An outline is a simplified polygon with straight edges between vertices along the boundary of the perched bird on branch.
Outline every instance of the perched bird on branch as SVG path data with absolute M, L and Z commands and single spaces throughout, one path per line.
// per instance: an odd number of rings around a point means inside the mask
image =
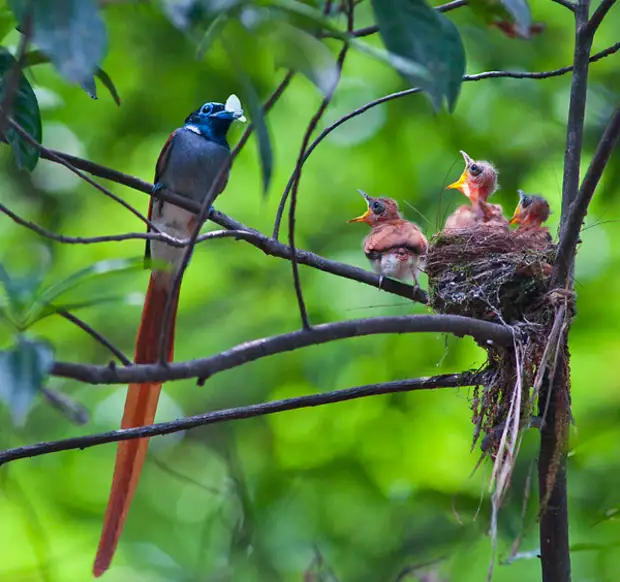
M 551 213 L 549 204 L 543 197 L 536 195 L 529 195 L 521 190 L 518 190 L 520 200 L 509 223 L 519 225 L 514 234 L 528 239 L 528 241 L 539 243 L 541 246 L 546 247 L 552 243 L 552 238 L 547 227 L 543 227 L 542 223 L 548 219 Z
M 473 161 L 466 152 L 461 151 L 466 167 L 458 180 L 447 187 L 447 189 L 456 189 L 462 192 L 470 201 L 472 205 L 463 205 L 447 218 L 444 229 L 449 230 L 473 228 L 482 225 L 508 229 L 508 223 L 503 214 L 501 205 L 489 203 L 488 198 L 497 190 L 497 171 L 492 164 L 486 161 Z
M 367 211 L 362 215 L 348 222 L 363 222 L 369 225 L 372 229 L 370 233 L 365 239 L 363 245 L 364 252 L 370 261 L 374 272 L 380 276 L 380 287 L 385 276 L 405 281 L 413 279 L 415 286 L 419 287 L 417 275 L 421 267 L 428 248 L 427 240 L 417 225 L 402 218 L 397 203 L 392 199 L 385 197 L 374 198 L 359 190 L 366 201 L 368 206 Z
M 226 135 L 233 120 L 245 121 L 239 99 L 232 94 L 226 103 L 207 102 L 187 117 L 183 126 L 172 133 L 164 145 L 156 165 L 153 195 L 150 201 L 148 218 L 160 231 L 179 239 L 189 239 L 197 225 L 197 215 L 157 198 L 157 192 L 165 190 L 201 203 L 215 186 L 214 195 L 221 193 L 228 182 L 231 154 Z M 146 243 L 146 259 L 153 259 L 153 268 L 149 282 L 136 341 L 135 362 L 139 364 L 155 363 L 159 361 L 160 337 L 167 331 L 169 335 L 166 360 L 171 362 L 173 355 L 174 331 L 179 292 L 174 293 L 174 279 L 182 265 L 186 248 L 169 246 L 166 242 L 153 240 Z M 148 438 L 119 441 L 111 490 L 93 571 L 97 578 L 110 567 L 146 456 Z M 145 383 L 129 385 L 121 425 L 122 429 L 153 424 L 162 383 Z M 169 330 L 165 330 L 165 314 L 169 300 L 172 308 Z

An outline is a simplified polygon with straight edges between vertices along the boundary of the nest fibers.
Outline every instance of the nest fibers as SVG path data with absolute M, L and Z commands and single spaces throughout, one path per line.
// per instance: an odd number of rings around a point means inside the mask
M 436 312 L 460 315 L 510 325 L 514 332 L 514 345 L 506 347 L 483 342 L 479 344 L 489 353 L 485 386 L 474 389 L 472 407 L 475 427 L 474 446 L 482 429 L 487 436 L 482 447 L 496 458 L 493 474 L 495 481 L 494 509 L 507 488 L 515 458 L 521 428 L 530 424 L 534 412 L 535 388 L 539 383 L 537 376 L 545 350 L 549 326 L 554 316 L 554 308 L 549 298 L 548 285 L 555 248 L 547 231 L 511 231 L 479 225 L 473 228 L 439 233 L 431 239 L 426 260 L 426 272 L 429 278 L 429 303 Z

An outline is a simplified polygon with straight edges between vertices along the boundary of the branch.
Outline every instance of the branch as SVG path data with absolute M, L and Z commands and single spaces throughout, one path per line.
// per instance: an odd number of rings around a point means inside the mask
M 166 364 L 135 364 L 130 367 L 118 368 L 114 365 L 100 366 L 61 362 L 54 362 L 50 375 L 74 379 L 90 384 L 161 383 L 179 379 L 199 378 L 200 382 L 220 372 L 270 356 L 299 349 L 305 347 L 353 337 L 382 334 L 428 332 L 453 334 L 459 337 L 469 335 L 483 342 L 491 342 L 500 345 L 512 345 L 513 334 L 510 327 L 461 316 L 449 315 L 413 315 L 409 316 L 378 317 L 329 323 L 315 326 L 310 330 L 301 330 L 242 343 L 230 349 L 209 357 L 182 362 Z
M 364 113 L 374 107 L 393 100 L 419 93 L 420 88 L 412 88 L 390 94 L 372 101 L 356 109 L 337 120 L 322 131 L 307 149 L 302 162 L 305 163 L 311 154 L 322 141 L 331 133 L 346 122 Z M 574 66 L 567 66 L 556 70 L 540 72 L 496 71 L 489 71 L 471 75 L 464 75 L 463 82 L 474 82 L 492 78 L 506 78 L 539 80 L 561 76 L 572 71 Z M 272 237 L 277 240 L 279 235 L 279 226 L 286 201 L 293 184 L 295 176 L 291 175 L 283 193 L 278 211 Z M 595 62 L 620 51 L 620 41 L 612 46 L 592 56 L 589 62 Z
M 325 95 L 317 111 L 311 119 L 303 137 L 299 155 L 293 173 L 293 183 L 289 213 L 289 246 L 293 250 L 291 260 L 294 287 L 299 309 L 303 329 L 310 329 L 310 324 L 304 299 L 296 254 L 295 235 L 295 215 L 297 203 L 297 197 L 305 152 L 308 146 L 309 141 L 332 98 L 338 84 L 349 45 L 345 43 L 338 55 L 336 65 L 338 77 L 329 93 Z M 350 0 L 347 20 L 349 33 L 353 28 L 354 16 L 354 8 Z M 279 210 L 276 216 L 276 224 L 273 231 L 278 231 L 282 212 Z
M 34 147 L 38 149 L 42 156 L 64 166 L 72 172 L 107 196 L 123 206 L 136 216 L 156 233 L 161 231 L 147 218 L 131 205 L 106 188 L 96 182 L 73 165 L 65 158 L 46 148 L 31 136 L 10 116 L 8 120 L 10 126 L 27 142 Z
M 85 322 L 76 316 L 65 310 L 58 310 L 56 313 L 69 321 L 87 333 L 99 343 L 108 349 L 123 365 L 128 366 L 132 365 L 131 360 L 118 348 L 106 338 Z
M 129 429 L 118 430 L 82 437 L 77 437 L 51 442 L 46 442 L 9 449 L 0 453 L 0 466 L 14 460 L 39 456 L 50 453 L 69 450 L 83 449 L 103 444 L 125 440 L 169 434 L 206 425 L 267 415 L 285 411 L 324 405 L 370 396 L 412 391 L 476 385 L 484 382 L 485 372 L 466 372 L 459 374 L 453 374 L 368 385 L 257 404 L 215 411 L 168 422 Z
M 579 233 L 587 212 L 589 205 L 606 166 L 620 138 L 620 104 L 613 114 L 607 125 L 595 152 L 576 198 L 569 208 L 570 212 L 563 225 L 554 266 L 553 279 L 556 287 L 564 287 L 575 255 L 579 237 Z
M 592 38 L 605 17 L 613 5 L 615 4 L 616 0 L 602 0 L 602 1 L 590 19 L 586 27 L 587 34 Z

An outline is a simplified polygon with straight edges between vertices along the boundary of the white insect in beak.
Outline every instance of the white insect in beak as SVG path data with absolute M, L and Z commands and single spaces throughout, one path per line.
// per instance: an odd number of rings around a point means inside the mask
M 235 119 L 242 122 L 246 122 L 247 120 L 245 116 L 239 98 L 233 94 L 228 97 L 226 101 L 225 106 L 226 111 L 228 111 L 234 114 Z

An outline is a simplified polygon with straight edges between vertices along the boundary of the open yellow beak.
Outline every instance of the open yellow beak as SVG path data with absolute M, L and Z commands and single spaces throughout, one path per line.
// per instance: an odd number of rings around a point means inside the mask
M 512 225 L 516 224 L 520 224 L 521 220 L 521 205 L 519 204 L 516 209 L 512 218 L 510 219 L 509 224 Z
M 368 210 L 362 215 L 348 221 L 349 223 L 360 222 L 366 222 L 366 220 L 370 215 L 371 214 L 370 209 L 366 209 Z
M 466 168 L 461 175 L 459 179 L 448 186 L 447 185 L 447 189 L 455 189 L 459 190 L 464 193 L 464 188 L 463 188 L 466 182 L 467 178 L 467 168 Z

